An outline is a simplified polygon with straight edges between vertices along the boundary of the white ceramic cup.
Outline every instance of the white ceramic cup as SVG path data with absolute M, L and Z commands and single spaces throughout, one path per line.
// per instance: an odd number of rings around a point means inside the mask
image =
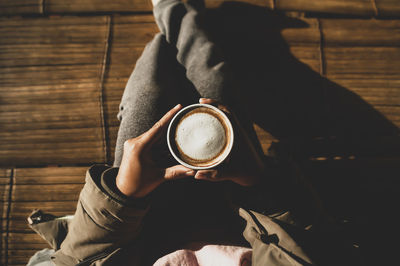
M 169 150 L 173 157 L 182 165 L 195 170 L 201 170 L 214 168 L 224 162 L 228 157 L 232 149 L 234 141 L 234 132 L 233 127 L 229 119 L 223 111 L 214 106 L 207 104 L 194 104 L 185 107 L 178 112 L 173 118 L 170 123 L 168 127 L 167 134 L 167 142 Z M 182 118 L 188 113 L 198 108 L 202 108 L 200 112 L 204 112 L 204 108 L 212 109 L 210 111 L 218 116 L 218 120 L 222 123 L 225 131 L 225 137 L 226 143 L 222 151 L 215 157 L 209 160 L 209 162 L 205 162 L 198 164 L 195 162 L 189 162 L 182 157 L 184 157 L 181 153 L 179 149 L 175 139 L 176 129 Z

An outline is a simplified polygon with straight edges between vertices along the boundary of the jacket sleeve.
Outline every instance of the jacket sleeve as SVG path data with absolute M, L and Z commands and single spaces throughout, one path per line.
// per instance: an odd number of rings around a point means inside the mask
M 135 201 L 126 199 L 116 190 L 112 188 L 112 184 L 115 184 L 115 178 L 119 169 L 100 165 L 96 165 L 87 170 L 86 182 L 81 192 L 74 217 L 70 222 L 68 228 L 68 232 L 60 248 L 55 254 L 53 260 L 58 265 L 74 265 L 85 260 L 104 254 L 109 254 L 128 243 L 133 241 L 140 231 L 142 220 L 148 209 L 146 202 Z

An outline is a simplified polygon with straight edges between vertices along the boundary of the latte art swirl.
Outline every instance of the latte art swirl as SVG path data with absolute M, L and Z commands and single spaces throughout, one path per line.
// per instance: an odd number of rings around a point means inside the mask
M 177 122 L 174 132 L 174 141 L 177 153 L 183 161 L 191 165 L 200 167 L 213 165 L 220 159 L 222 154 L 225 152 L 230 136 L 226 123 L 220 114 L 208 107 L 200 107 L 192 110 L 183 115 Z
M 191 114 L 189 113 L 179 124 L 176 129 L 176 134 L 175 139 L 180 151 L 192 160 L 201 161 L 207 161 L 212 159 L 220 154 L 224 148 L 226 144 L 225 129 L 219 120 L 214 116 L 209 113 L 202 113 L 198 112 Z

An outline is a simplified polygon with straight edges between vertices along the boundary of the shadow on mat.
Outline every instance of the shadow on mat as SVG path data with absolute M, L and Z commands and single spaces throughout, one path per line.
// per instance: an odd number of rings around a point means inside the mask
M 323 77 L 301 62 L 291 54 L 288 44 L 281 35 L 281 31 L 286 28 L 305 28 L 310 26 L 301 19 L 290 18 L 278 13 L 262 8 L 242 3 L 225 3 L 220 8 L 208 11 L 205 21 L 207 30 L 215 41 L 222 49 L 233 70 L 241 91 L 241 99 L 247 103 L 252 120 L 279 139 L 291 137 L 316 137 L 333 136 L 347 138 L 372 137 L 399 134 L 399 129 L 357 95 L 345 88 Z
M 381 218 L 371 218 L 371 212 L 390 212 L 395 193 L 396 176 L 400 171 L 397 160 L 383 162 L 378 158 L 398 158 L 400 154 L 400 146 L 399 129 L 370 105 L 353 92 L 329 80 L 302 63 L 291 54 L 288 44 L 282 36 L 281 31 L 286 28 L 302 28 L 310 26 L 302 20 L 288 17 L 282 14 L 248 4 L 231 2 L 222 4 L 218 9 L 207 10 L 204 20 L 204 28 L 221 48 L 234 73 L 239 89 L 239 99 L 248 109 L 247 116 L 251 118 L 250 124 L 255 123 L 273 135 L 279 142 L 275 148 L 289 150 L 310 177 L 321 196 L 326 207 L 332 212 L 336 218 L 344 223 L 348 220 L 352 222 L 350 226 L 345 225 L 356 240 L 355 245 L 364 247 L 364 254 L 372 254 L 375 247 L 374 243 L 384 241 L 384 233 L 376 234 L 372 237 L 365 237 Z M 380 258 L 376 256 L 364 258 L 364 263 L 374 265 Z

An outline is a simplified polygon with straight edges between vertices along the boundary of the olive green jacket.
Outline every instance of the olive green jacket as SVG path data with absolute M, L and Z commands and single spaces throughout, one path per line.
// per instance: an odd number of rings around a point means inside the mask
M 147 237 L 142 230 L 146 222 L 145 218 L 151 209 L 154 199 L 131 200 L 122 198 L 115 186 L 115 179 L 118 169 L 102 165 L 94 165 L 87 171 L 86 183 L 81 191 L 75 214 L 72 218 L 65 217 L 59 218 L 44 214 L 40 211 L 35 211 L 28 219 L 33 230 L 40 234 L 56 251 L 52 261 L 57 265 L 146 265 L 166 254 L 162 252 L 153 254 L 153 260 L 143 260 L 146 254 L 156 248 L 158 242 L 166 243 L 161 238 L 153 237 L 150 244 L 146 242 Z M 295 235 L 303 235 L 308 230 L 300 230 L 294 225 L 287 212 L 273 218 L 255 211 L 238 208 L 235 215 L 242 218 L 245 222 L 243 236 L 253 250 L 252 265 L 305 265 L 314 264 L 305 250 L 295 239 Z M 167 223 L 174 218 L 163 213 L 163 217 L 157 219 L 146 232 L 157 232 L 157 227 Z M 177 231 L 185 231 L 184 227 L 180 224 Z M 162 231 L 169 231 L 165 227 Z M 161 232 L 155 234 L 162 236 Z M 177 235 L 173 231 L 172 236 Z M 186 212 L 182 212 L 184 217 Z

